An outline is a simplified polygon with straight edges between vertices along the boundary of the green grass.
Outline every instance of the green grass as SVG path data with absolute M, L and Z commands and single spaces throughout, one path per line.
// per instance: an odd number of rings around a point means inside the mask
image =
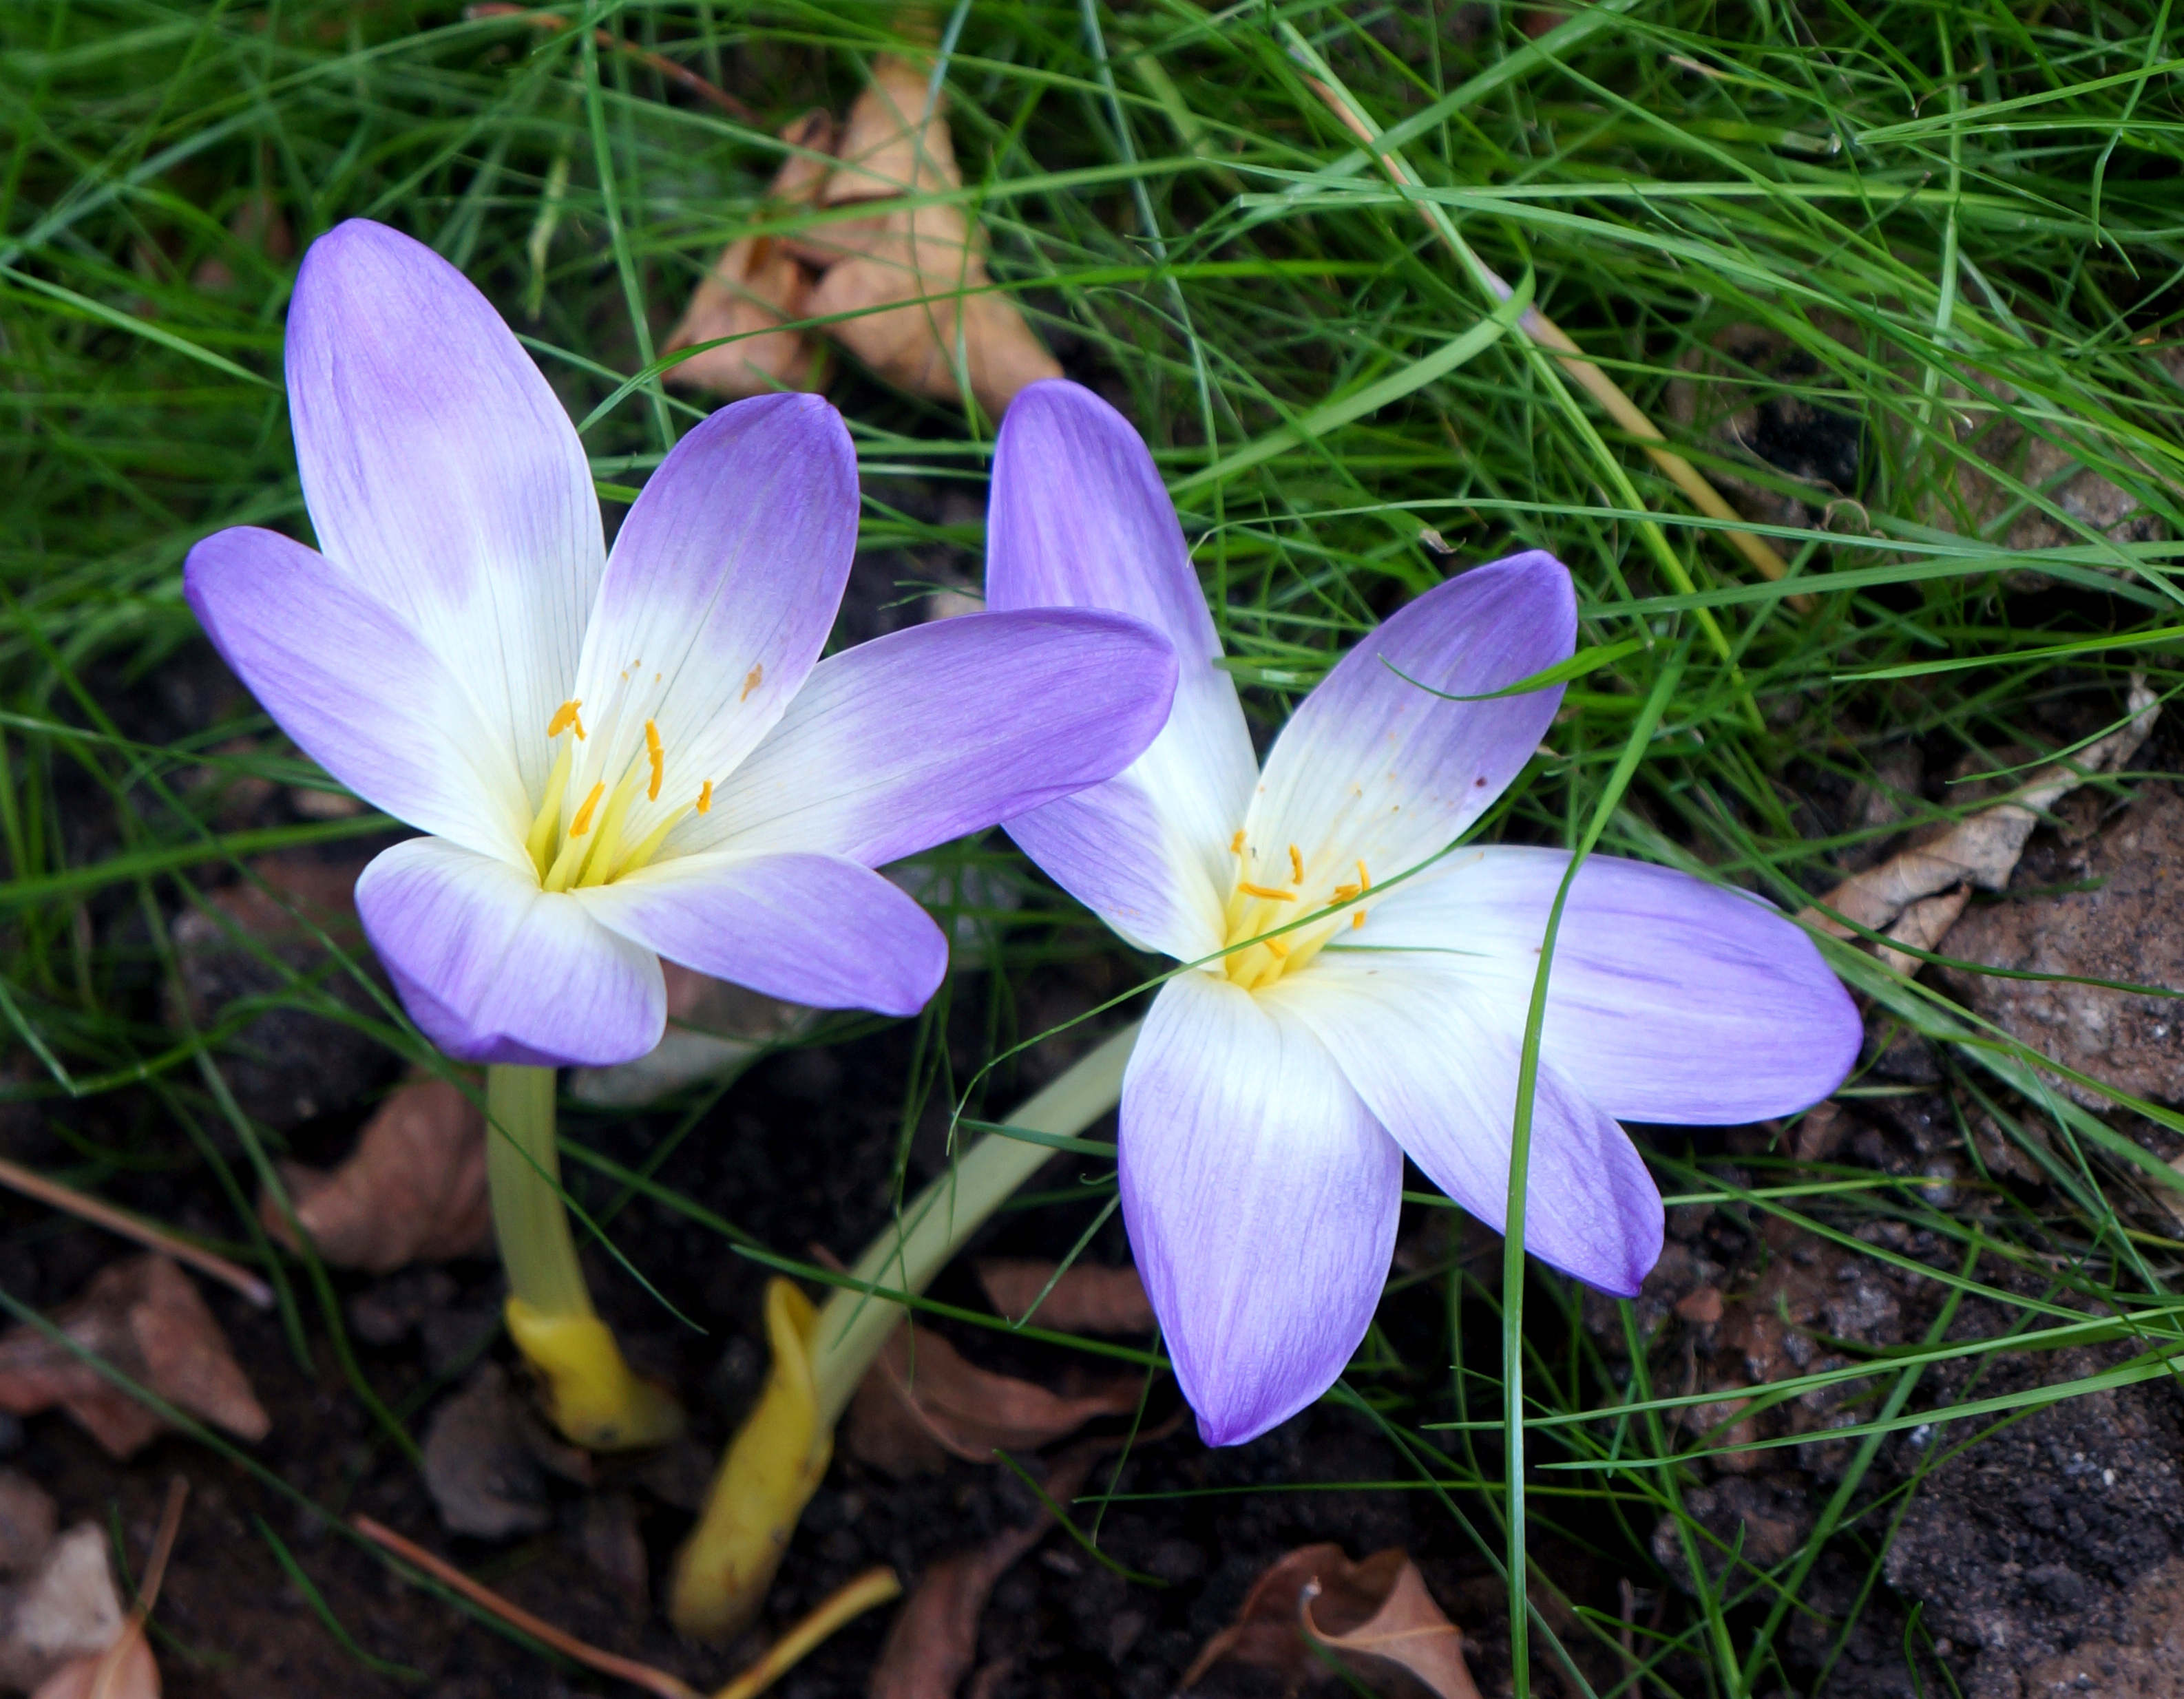
M 1619 652 L 1576 684 L 1544 755 L 1490 831 L 1574 844 L 1600 812 L 1602 850 L 1705 866 L 1793 906 L 1833 881 L 1858 830 L 1822 831 L 1799 788 L 1870 781 L 1880 753 L 1910 738 L 1971 752 L 2042 740 L 2035 713 L 2060 703 L 2112 721 L 2132 668 L 2173 691 L 2182 544 L 2115 541 L 2010 471 L 1968 494 L 1958 420 L 1974 409 L 2109 480 L 2169 536 L 2184 536 L 2183 390 L 2159 355 L 2184 339 L 2184 133 L 2168 3 L 1722 5 L 1608 0 L 1533 40 L 1512 8 L 1150 3 L 1118 12 L 1037 3 L 969 8 L 946 69 L 966 199 L 992 236 L 994 273 L 1072 364 L 1128 406 L 1173 483 L 1240 681 L 1270 724 L 1358 632 L 1455 565 L 1541 546 L 1574 568 L 1588 643 Z M 81 1143 L 86 1184 L 155 1161 L 227 1162 L 204 1128 L 228 1118 L 262 1173 L 264 1146 L 224 1093 L 216 1059 L 248 1011 L 200 1033 L 162 1020 L 167 920 L 251 855 L 354 829 L 347 822 L 223 835 L 220 799 L 239 783 L 312 783 L 309 765 L 253 720 L 170 747 L 136 742 L 108 711 L 197 636 L 178 576 L 193 540 L 235 522 L 305 531 L 281 393 L 281 321 L 299 247 L 345 216 L 387 219 L 457 262 L 509 313 L 579 419 L 603 486 L 632 487 L 703 409 L 643 375 L 706 260 L 755 214 L 781 152 L 773 131 L 815 103 L 843 109 L 897 25 L 886 8 L 695 1 L 566 8 L 729 89 L 756 114 L 746 125 L 588 36 L 422 5 L 42 0 L 0 9 L 0 1011 L 24 1053 L 7 1097 L 127 1095 L 200 1135 Z M 2014 1319 L 2025 1352 L 2083 1342 L 2088 1314 L 2140 1342 L 2152 1377 L 2179 1337 L 2175 1243 L 2141 1234 L 2146 1185 L 2105 1125 L 2042 1093 L 2019 1049 L 1846 955 L 1860 987 L 1940 1040 L 1960 1079 L 2053 1168 L 2048 1197 L 1970 1214 L 1867 1177 L 1802 1195 L 1665 1157 L 1666 1187 L 1840 1232 L 1899 1220 L 1963 1249 L 1963 1290 Z M 1776 527 L 1793 579 L 1769 584 L 1519 336 L 1490 326 L 1460 364 L 1435 354 L 1480 326 L 1490 306 L 1410 202 L 1428 202 L 1671 432 L 1680 376 L 1713 408 L 1734 374 L 1757 396 L 1801 396 L 1863 419 L 1860 489 L 1819 532 Z M 1524 1327 L 1533 1527 L 1683 1520 L 1691 1446 L 1643 1373 L 1622 1384 L 1574 1325 L 1576 1298 L 1535 1278 Z M 1507 1550 L 1494 1295 L 1447 1278 L 1447 1351 L 1355 1378 L 1360 1403 L 1442 1496 L 1491 1557 Z M 977 536 L 890 505 L 905 477 L 982 494 L 991 421 L 900 397 L 850 370 L 837 386 L 870 480 L 865 548 L 976 547 Z M 1679 1602 L 1646 1652 L 1734 1696 L 1784 1685 L 1778 1588 L 1802 1577 L 1802 1553 L 1743 1592 Z M 1928 1419 L 1920 1370 L 1973 1348 L 1936 1335 L 1919 1353 L 1850 1369 L 1873 1434 Z M 1305 81 L 1296 42 L 1331 66 L 1424 183 L 1415 197 L 1389 184 Z M 1758 325 L 1811 358 L 1794 376 L 1736 373 L 1701 354 L 1733 325 Z M 283 1313 L 299 1356 L 340 1324 L 320 1271 L 287 1263 Z M 1097 936 L 1038 918 L 1000 934 L 991 987 Z M 1835 1532 L 1877 1570 L 1900 1501 L 1843 1494 Z M 1677 437 L 1697 465 L 1795 495 L 1801 487 L 1702 432 Z M 273 203 L 294 238 L 279 253 L 248 234 L 248 209 Z M 2014 1257 L 2044 1271 L 2044 1301 L 1990 1278 Z M 231 1171 L 232 1236 L 270 1256 Z M 1003 991 L 989 989 L 996 1052 L 1017 1037 Z M 1621 1624 L 1588 1608 L 1574 1633 L 1612 1645 Z M 1456 1356 L 1451 1400 L 1416 1396 Z M 2008 575 L 2032 569 L 2059 588 L 2013 594 Z M 295 982 L 290 1000 L 332 1009 L 323 985 Z M 972 853 L 1022 879 L 999 841 Z M 391 1007 L 376 1030 L 416 1051 Z

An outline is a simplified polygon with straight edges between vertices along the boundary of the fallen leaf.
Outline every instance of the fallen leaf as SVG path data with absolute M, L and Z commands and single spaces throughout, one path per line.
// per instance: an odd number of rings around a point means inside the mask
M 1855 926 L 1884 933 L 1911 905 L 1964 883 L 1992 892 L 2003 889 L 2039 818 L 2063 797 L 2101 772 L 2121 769 L 2150 735 L 2160 709 L 2142 674 L 2133 674 L 2126 699 L 2130 717 L 2120 728 L 2058 763 L 2040 769 L 2010 799 L 1970 815 L 1936 836 L 1840 883 L 1799 918 L 1839 938 L 1853 937 Z
M 949 1454 L 975 1462 L 991 1462 L 995 1450 L 1032 1451 L 1064 1437 L 1097 1417 L 1132 1413 L 1139 1406 L 1142 1384 L 1135 1375 L 1117 1376 L 1079 1394 L 1064 1394 L 972 1365 L 941 1335 L 923 1328 L 906 1327 L 893 1334 L 853 1397 L 845 1429 L 846 1443 L 859 1458 L 897 1477 L 939 1470 Z
M 1424 1682 L 1440 1699 L 1480 1699 L 1462 1655 L 1462 1634 L 1435 1602 L 1407 1553 L 1393 1547 L 1353 1563 L 1336 1544 L 1299 1547 L 1278 1560 L 1258 1577 L 1232 1624 L 1212 1637 L 1183 1676 L 1179 1688 L 1190 1688 L 1224 1659 L 1272 1672 L 1295 1687 L 1333 1675 L 1314 1652 L 1312 1642 L 1336 1653 L 1362 1680 L 1388 1679 L 1392 1663 Z
M 43 1489 L 16 1470 L 0 1468 L 0 1574 L 18 1574 L 32 1568 L 42 1560 L 52 1546 L 58 1524 L 56 1502 Z
M 819 200 L 827 208 L 878 203 L 873 216 L 822 227 L 797 246 L 800 253 L 824 270 L 808 301 L 811 316 L 833 318 L 827 332 L 884 380 L 916 393 L 953 401 L 961 393 L 958 370 L 983 408 L 997 418 L 1018 391 L 1036 379 L 1060 376 L 1061 366 L 1038 341 L 1009 298 L 991 289 L 981 235 L 954 202 L 887 207 L 902 198 L 945 195 L 961 187 L 942 97 L 930 87 L 931 69 L 894 54 L 873 61 L 871 81 L 852 109 L 838 147 L 840 163 L 827 180 Z
M 869 1681 L 868 1699 L 952 1699 L 976 1659 L 980 1618 L 993 1588 L 1002 1574 L 1042 1539 L 1054 1524 L 1044 1505 L 1031 1524 L 1000 1531 L 978 1547 L 939 1559 L 921 1574 L 891 1627 Z M 1105 1446 L 1095 1444 L 1073 1448 L 1053 1462 L 1044 1485 L 1050 1498 L 1063 1504 L 1074 1497 Z
M 778 327 L 807 316 L 811 275 L 793 247 L 772 235 L 748 235 L 728 243 L 694 292 L 682 318 L 662 350 L 671 352 L 726 337 L 736 338 L 690 356 L 666 373 L 667 382 L 737 397 L 811 387 L 813 347 L 800 331 Z M 780 135 L 793 148 L 770 187 L 762 218 L 811 203 L 830 170 L 813 155 L 831 153 L 834 126 L 827 113 L 815 110 L 792 122 Z
M 174 1543 L 187 1490 L 187 1483 L 178 1477 L 170 1485 L 165 1511 L 145 1572 L 141 1595 L 115 1639 L 100 1652 L 81 1654 L 59 1667 L 36 1691 L 33 1699 L 160 1699 L 162 1686 L 159 1668 L 146 1639 L 146 1624 L 157 1599 Z
M 483 1114 L 463 1090 L 446 1080 L 426 1078 L 407 1083 L 388 1097 L 366 1123 L 349 1158 L 332 1173 L 283 1162 L 280 1167 L 299 1223 L 324 1262 L 384 1275 L 413 1262 L 484 1255 L 492 1246 Z M 292 1249 L 298 1249 L 287 1217 L 269 1192 L 259 1198 L 259 1216 L 267 1230 Z
M 1059 1331 L 1117 1334 L 1148 1332 L 1155 1324 L 1153 1312 L 1134 1266 L 1110 1267 L 1078 1261 L 1056 1278 L 1056 1263 L 1037 1260 L 992 1258 L 978 1262 L 977 1273 L 989 1301 L 1000 1313 L 1020 1325 L 1028 1318 L 1038 1326 Z
M 554 1520 L 544 1484 L 546 1471 L 588 1485 L 592 1473 L 585 1453 L 554 1440 L 512 1389 L 500 1365 L 489 1362 L 481 1365 L 464 1389 L 441 1406 L 428 1429 L 423 1452 L 423 1478 L 443 1522 L 452 1532 L 493 1540 L 541 1530 Z
M 110 1572 L 106 1537 L 98 1524 L 86 1522 L 73 1526 L 52 1544 L 38 1571 L 18 1585 L 0 1588 L 0 1687 L 34 1692 L 60 1667 L 76 1657 L 100 1655 L 119 1638 L 125 1623 L 122 1606 Z
M 54 1323 L 80 1351 L 103 1358 L 137 1383 L 177 1407 L 250 1441 L 264 1438 L 270 1424 L 214 1317 L 187 1278 L 164 1256 L 148 1255 L 109 1266 L 96 1276 L 83 1295 L 55 1315 Z M 0 1337 L 0 1407 L 26 1416 L 58 1403 L 116 1457 L 126 1458 L 165 1429 L 162 1418 L 122 1391 L 68 1346 L 25 1323 Z

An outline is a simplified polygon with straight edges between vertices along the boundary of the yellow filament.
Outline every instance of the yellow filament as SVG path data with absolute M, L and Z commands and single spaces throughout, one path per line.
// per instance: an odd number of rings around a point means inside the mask
M 1296 900 L 1294 894 L 1276 888 L 1262 886 L 1248 882 L 1240 881 L 1237 888 L 1242 894 L 1265 900 L 1292 903 Z
M 702 815 L 710 812 L 714 783 L 709 778 L 704 782 L 700 794 L 695 804 L 697 812 Z
M 581 838 L 589 830 L 593 813 L 604 792 L 604 781 L 596 782 L 571 824 L 569 833 L 571 839 Z
M 618 784 L 610 798 L 589 856 L 580 868 L 575 883 L 581 887 L 605 883 L 615 875 L 622 832 L 633 797 L 636 777 L 632 772 Z
M 1301 885 L 1304 877 L 1302 861 L 1298 847 L 1293 844 L 1287 847 L 1292 872 L 1292 883 Z
M 578 739 L 584 740 L 587 737 L 579 712 L 582 705 L 580 699 L 564 702 L 557 710 L 549 721 L 546 735 L 550 739 L 560 736 L 561 733 L 573 727 Z
M 684 805 L 668 816 L 632 849 L 616 870 L 615 876 L 618 877 L 635 872 L 649 864 L 673 827 L 690 811 L 691 805 Z
M 763 664 L 760 663 L 754 666 L 744 680 L 739 700 L 746 699 L 761 683 L 763 677 Z
M 549 868 L 562 802 L 572 764 L 573 744 L 564 746 L 552 769 L 543 802 L 526 836 L 526 851 L 543 877 Z

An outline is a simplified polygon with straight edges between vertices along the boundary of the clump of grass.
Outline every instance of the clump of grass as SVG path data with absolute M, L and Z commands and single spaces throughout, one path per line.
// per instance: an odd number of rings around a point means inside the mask
M 1830 883 L 1861 834 L 1814 801 L 1874 780 L 1876 753 L 1906 740 L 1988 749 L 2037 735 L 2034 711 L 2059 702 L 2093 724 L 2115 717 L 2129 669 L 2172 692 L 2180 547 L 2178 101 L 2163 7 L 1909 0 L 1807 13 L 1614 0 L 1568 12 L 1457 4 L 1128 8 L 1022 0 L 947 18 L 956 145 L 1000 278 L 1066 361 L 1139 422 L 1177 492 L 1239 676 L 1268 727 L 1362 628 L 1457 564 L 1541 546 L 1576 571 L 1587 643 L 1631 646 L 1572 688 L 1552 745 L 1490 830 L 1517 839 L 1576 842 L 1639 729 L 1644 739 L 1601 847 L 1708 869 L 1794 906 Z M 81 1183 L 158 1163 L 209 1163 L 270 1273 L 298 1356 L 341 1323 L 323 1273 L 273 1255 L 244 1195 L 273 1169 L 220 1068 L 249 1011 L 182 1032 L 160 1017 L 175 966 L 165 922 L 252 855 L 373 828 L 370 818 L 222 829 L 222 800 L 239 785 L 314 782 L 259 717 L 205 725 L 175 697 L 197 632 L 178 591 L 188 544 L 224 524 L 304 527 L 281 394 L 281 319 L 297 250 L 344 216 L 394 221 L 461 265 L 511 315 L 580 421 L 603 488 L 627 491 L 701 409 L 660 382 L 653 349 L 709 257 L 758 214 L 787 118 L 849 98 L 905 23 L 885 7 L 670 0 L 591 10 L 610 34 L 725 89 L 753 121 L 583 31 L 405 3 L 218 7 L 159 0 L 57 0 L 0 11 L 11 148 L 0 188 L 0 348 L 8 420 L 0 446 L 1 1015 L 24 1051 L 6 1097 L 120 1105 L 76 1137 Z M 1961 1277 L 2042 1352 L 2061 1348 L 2052 1309 L 2124 1316 L 2148 1346 L 2174 1345 L 2175 1243 L 2138 1231 L 2098 1122 L 2042 1095 L 2023 1050 L 1847 957 L 1862 989 L 1934 1038 L 2003 1112 L 2044 1122 L 2060 1160 L 2048 1203 L 1980 1217 L 1859 1181 L 1795 1199 L 1725 1182 L 1711 1159 L 1663 1158 L 1669 1189 L 1837 1227 L 1904 1220 L 1967 1251 Z M 1448 370 L 1428 363 L 1487 312 L 1418 209 L 1424 200 L 1662 423 L 1727 399 L 1801 403 L 1838 418 L 1857 461 L 1850 487 L 1818 489 L 1707 432 L 1670 432 L 1697 465 L 1807 504 L 1825 523 L 1766 527 L 1791 576 L 1763 581 L 1618 429 L 1510 332 Z M 1701 1544 L 1672 1398 L 1591 1354 L 1570 1294 L 1534 1280 L 1522 1402 L 1535 1474 L 1530 1525 L 1646 1528 L 1661 1515 Z M 1392 1442 L 1444 1483 L 1446 1502 L 1498 1562 L 1510 1457 L 1435 1426 L 1501 1408 L 1500 1368 L 1460 1347 L 1502 1325 L 1495 1295 L 1451 1280 L 1440 1345 L 1407 1362 L 1378 1334 L 1354 1384 Z M 981 495 L 990 421 L 903 398 L 851 372 L 838 385 L 871 487 L 866 550 L 974 549 L 937 493 Z M 1712 1691 L 1767 1692 L 1794 1680 L 1773 1587 L 1795 1587 L 1825 1539 L 1856 1540 L 1876 1575 L 1892 1509 L 1846 1490 L 1806 1548 L 1740 1594 L 1708 1585 L 1658 1629 L 1624 1689 L 1697 1669 Z M 1100 944 L 994 840 L 961 854 L 1030 896 L 1016 917 L 984 911 L 991 1054 L 1011 1044 L 1015 978 Z M 1301 42 L 1401 148 L 1421 187 L 1391 185 L 1306 80 Z M 1941 1334 L 1865 1384 L 1871 1434 L 1923 1418 L 1920 1368 L 1958 1351 Z M 2059 451 L 2068 474 L 1967 473 L 1970 420 Z M 287 968 L 282 1000 L 368 1028 L 414 1060 L 423 1048 L 383 1002 L 369 1019 Z M 2139 522 L 2113 536 L 2061 499 L 2081 467 L 2115 487 Z M 2040 1304 L 1981 1275 L 1973 1249 L 2069 1269 Z M 1747 368 L 1736 327 L 1757 327 L 1785 357 Z M 955 1089 L 941 1056 L 906 1097 Z

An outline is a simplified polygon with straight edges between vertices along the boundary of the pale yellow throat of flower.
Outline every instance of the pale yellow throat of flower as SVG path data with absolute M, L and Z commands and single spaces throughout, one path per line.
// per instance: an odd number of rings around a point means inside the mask
M 1286 866 L 1268 868 L 1261 880 L 1251 877 L 1261 871 L 1245 832 L 1239 829 L 1229 845 L 1238 864 L 1225 911 L 1226 935 L 1222 967 L 1229 981 L 1249 991 L 1262 989 L 1306 966 L 1339 932 L 1363 927 L 1368 915 L 1363 900 L 1372 890 L 1372 881 L 1363 861 L 1355 862 L 1356 880 L 1338 883 L 1317 872 L 1308 880 L 1305 861 L 1296 844 L 1286 845 Z
M 689 813 L 710 811 L 713 781 L 705 778 L 694 799 L 671 809 L 634 842 L 628 841 L 628 827 L 641 787 L 646 806 L 658 805 L 665 775 L 667 754 L 655 721 L 646 719 L 641 762 L 634 755 L 610 787 L 608 776 L 583 769 L 591 782 L 564 832 L 562 811 L 588 737 L 580 699 L 561 704 L 545 729 L 549 740 L 563 740 L 549 778 L 543 799 L 526 836 L 526 849 L 545 891 L 554 892 L 604 884 L 649 865 L 673 827 Z

